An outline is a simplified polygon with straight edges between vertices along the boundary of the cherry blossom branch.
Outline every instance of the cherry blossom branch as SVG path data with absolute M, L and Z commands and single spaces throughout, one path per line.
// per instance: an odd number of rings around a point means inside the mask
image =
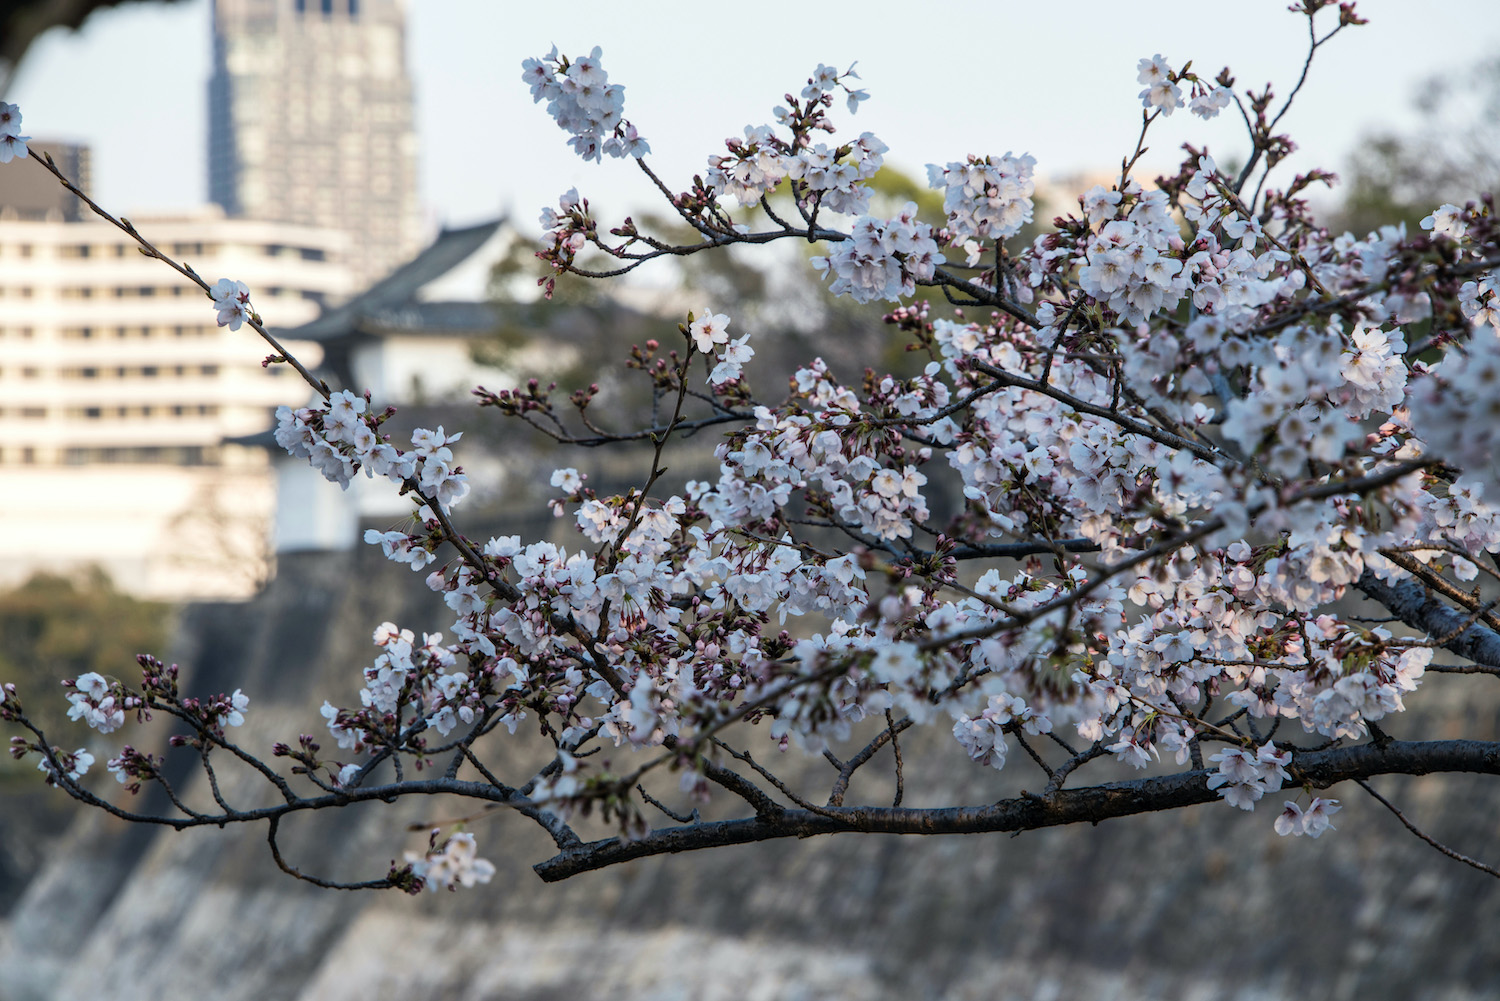
M 1171 535 L 1151 547 L 1109 565 L 1093 568 L 1093 577 L 1057 598 L 1031 609 L 1013 611 L 1011 619 L 925 641 L 920 646 L 925 650 L 933 650 L 994 635 L 1045 617 L 1053 612 L 1069 608 L 1123 571 L 1175 551 L 1225 527 L 1224 518 L 1216 517 L 1203 522 L 1189 530 Z M 1297 492 L 1282 502 L 1288 505 L 1345 494 L 1365 495 L 1435 463 L 1434 459 L 1414 459 L 1395 463 L 1379 472 L 1348 480 L 1333 481 Z M 1252 507 L 1248 512 L 1252 519 L 1269 507 L 1269 501 Z
M 1059 789 L 1042 796 L 1026 794 L 991 805 L 923 809 L 862 807 L 820 808 L 818 812 L 794 809 L 747 819 L 700 823 L 653 831 L 640 840 L 628 841 L 613 838 L 580 844 L 532 867 L 544 881 L 551 882 L 644 857 L 769 840 L 851 832 L 926 835 L 1013 832 L 1084 823 L 1215 802 L 1219 797 L 1205 782 L 1215 771 L 1204 769 L 1070 790 Z M 1460 772 L 1500 775 L 1500 743 L 1468 740 L 1413 742 L 1392 740 L 1383 749 L 1372 744 L 1296 753 L 1288 786 L 1326 788 L 1340 782 L 1387 774 L 1425 774 Z
M 391 873 L 384 878 L 357 882 L 343 882 L 328 880 L 307 874 L 287 863 L 282 855 L 278 841 L 280 816 L 273 816 L 268 823 L 267 841 L 274 862 L 285 873 L 301 881 L 307 882 L 321 888 L 353 891 L 360 890 L 375 890 L 399 887 L 410 880 L 410 866 L 403 871 L 393 866 Z
M 984 362 L 973 361 L 971 367 L 990 376 L 1003 385 L 1026 389 L 1048 396 L 1080 412 L 1106 420 L 1126 430 L 1174 448 L 1185 450 L 1214 465 L 1222 465 L 1227 457 L 1215 449 L 1129 417 L 1114 408 L 1100 406 L 1090 403 L 1052 385 L 1010 373 Z
M 117 218 L 101 207 L 68 178 L 57 167 L 50 153 L 45 153 L 39 158 L 32 158 L 55 177 L 69 193 L 83 202 L 97 215 L 131 237 L 145 255 L 162 262 L 199 287 L 212 300 L 211 286 L 189 266 L 181 264 L 162 252 L 143 236 L 127 219 Z M 262 324 L 258 316 L 250 315 L 246 321 L 273 350 L 280 360 L 292 366 L 307 384 L 326 399 L 329 395 L 329 389 L 324 381 L 317 378 L 280 343 Z

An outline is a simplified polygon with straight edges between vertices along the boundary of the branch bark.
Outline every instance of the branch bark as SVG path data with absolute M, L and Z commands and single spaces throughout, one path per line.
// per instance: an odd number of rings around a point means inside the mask
M 1028 793 L 990 805 L 927 809 L 862 807 L 825 809 L 817 813 L 795 809 L 753 818 L 684 825 L 655 831 L 634 842 L 615 838 L 577 844 L 532 867 L 545 882 L 556 882 L 578 874 L 645 857 L 784 838 L 849 832 L 927 835 L 1025 831 L 1186 807 L 1218 800 L 1218 794 L 1205 785 L 1213 769 L 1200 770 L 1057 792 L 1045 797 Z M 1382 748 L 1373 743 L 1295 754 L 1289 786 L 1326 788 L 1336 783 L 1385 774 L 1424 774 L 1446 772 L 1500 773 L 1500 742 L 1455 740 L 1418 742 L 1388 741 Z
M 1472 616 L 1458 611 L 1435 597 L 1415 579 L 1406 579 L 1393 585 L 1382 581 L 1367 569 L 1355 584 L 1360 591 L 1386 608 L 1403 622 L 1436 638 L 1445 640 L 1443 648 L 1477 663 L 1500 669 L 1500 634 L 1483 625 L 1470 622 Z

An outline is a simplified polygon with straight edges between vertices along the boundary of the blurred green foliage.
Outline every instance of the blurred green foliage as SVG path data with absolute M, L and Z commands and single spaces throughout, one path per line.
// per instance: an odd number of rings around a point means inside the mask
M 133 678 L 137 653 L 161 650 L 168 638 L 171 605 L 139 600 L 117 591 L 104 571 L 94 568 L 69 577 L 40 573 L 13 590 L 0 593 L 0 683 L 16 683 L 28 715 L 47 732 L 60 738 L 67 725 L 67 703 L 59 682 L 93 670 L 107 677 Z

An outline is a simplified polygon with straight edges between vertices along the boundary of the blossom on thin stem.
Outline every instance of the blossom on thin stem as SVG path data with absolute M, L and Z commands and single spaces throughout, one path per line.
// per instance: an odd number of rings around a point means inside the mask
M 8 163 L 15 158 L 23 158 L 29 155 L 27 143 L 31 137 L 20 135 L 22 117 L 18 106 L 0 101 L 0 164 Z
M 227 326 L 233 331 L 238 330 L 242 324 L 251 319 L 253 314 L 249 306 L 250 293 L 245 283 L 225 278 L 220 280 L 209 290 L 217 312 L 217 322 L 219 326 Z

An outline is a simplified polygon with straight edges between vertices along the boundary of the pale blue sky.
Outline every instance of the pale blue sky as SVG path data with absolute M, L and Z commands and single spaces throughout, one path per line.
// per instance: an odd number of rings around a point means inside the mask
M 1283 94 L 1295 83 L 1307 42 L 1302 19 L 1286 12 L 1287 0 L 1124 5 L 1112 0 L 1077 0 L 1066 4 L 947 2 L 920 19 L 914 4 L 871 0 L 847 5 L 836 26 L 805 32 L 796 21 L 832 16 L 835 6 L 769 8 L 758 18 L 743 5 L 579 0 L 558 6 L 493 0 L 421 0 L 409 3 L 409 52 L 417 93 L 423 201 L 430 221 L 461 225 L 509 209 L 528 224 L 565 189 L 576 184 L 608 220 L 651 203 L 652 189 L 630 162 L 582 163 L 520 81 L 520 61 L 556 45 L 569 54 L 600 44 L 612 81 L 626 85 L 626 113 L 653 145 L 656 170 L 680 191 L 727 136 L 770 119 L 770 110 L 821 61 L 845 66 L 856 60 L 871 98 L 853 120 L 839 109 L 840 130 L 872 131 L 891 146 L 890 161 L 910 170 L 973 153 L 1031 152 L 1044 175 L 1115 166 L 1134 143 L 1140 120 L 1135 61 L 1161 51 L 1175 68 L 1188 59 L 1211 76 L 1228 63 L 1243 85 L 1272 81 Z M 208 0 L 167 6 L 132 4 L 96 15 L 79 35 L 55 31 L 33 47 L 7 99 L 20 103 L 30 135 L 88 140 L 95 148 L 95 190 L 106 205 L 129 212 L 187 206 L 205 197 L 205 87 L 211 55 Z M 1303 147 L 1288 167 L 1342 166 L 1360 136 L 1384 123 L 1413 127 L 1412 91 L 1431 74 L 1461 70 L 1492 50 L 1500 35 L 1500 5 L 1486 0 L 1365 0 L 1358 5 L 1372 24 L 1346 31 L 1321 51 L 1309 81 L 1285 124 Z M 1207 143 L 1226 161 L 1246 148 L 1237 113 L 1207 125 L 1183 111 L 1154 127 L 1147 164 L 1167 164 L 1182 142 Z

